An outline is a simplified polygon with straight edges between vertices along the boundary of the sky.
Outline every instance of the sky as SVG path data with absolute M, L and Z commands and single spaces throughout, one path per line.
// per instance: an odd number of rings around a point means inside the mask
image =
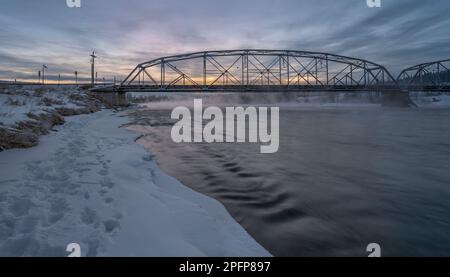
M 94 49 L 98 55 L 97 66 L 99 77 L 109 81 L 115 76 L 119 80 L 127 75 L 138 63 L 169 55 L 209 50 L 250 49 L 282 49 L 324 52 L 362 58 L 384 65 L 395 75 L 403 68 L 424 62 L 450 58 L 450 0 L 381 0 L 382 8 L 369 8 L 365 0 L 134 0 L 81 0 L 81 8 L 69 8 L 64 0 L 0 0 L 0 80 L 37 80 L 37 73 L 44 63 L 48 66 L 48 78 L 55 80 L 60 73 L 63 79 L 73 79 L 74 71 L 79 71 L 79 80 L 88 80 L 90 69 L 90 54 Z

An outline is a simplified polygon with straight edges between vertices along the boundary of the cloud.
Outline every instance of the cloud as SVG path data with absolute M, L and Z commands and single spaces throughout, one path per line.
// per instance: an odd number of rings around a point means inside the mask
M 425 61 L 450 58 L 450 20 L 447 14 L 450 4 L 449 0 L 383 0 L 383 8 L 369 9 L 365 0 L 350 0 L 346 1 L 324 0 L 307 1 L 303 0 L 182 0 L 136 0 L 132 1 L 110 0 L 82 1 L 82 9 L 67 9 L 64 0 L 31 1 L 27 0 L 3 0 L 0 12 L 0 39 L 2 43 L 0 50 L 0 78 L 16 78 L 38 70 L 43 62 L 49 65 L 49 76 L 71 76 L 75 70 L 89 74 L 89 54 L 95 49 L 98 53 L 98 72 L 109 80 L 116 76 L 122 79 L 137 63 L 162 56 L 194 51 L 245 48 L 296 49 L 328 52 L 363 58 L 385 65 L 396 74 L 401 68 Z

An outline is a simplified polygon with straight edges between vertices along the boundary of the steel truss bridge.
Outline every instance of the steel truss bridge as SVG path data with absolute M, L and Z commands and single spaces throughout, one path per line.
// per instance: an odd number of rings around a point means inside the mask
M 420 90 L 427 91 L 446 91 L 450 92 L 450 59 L 437 61 L 425 63 L 413 66 L 403 70 L 398 77 L 398 84 L 404 89 L 411 91 L 416 91 Z
M 243 91 L 330 90 L 381 90 L 398 89 L 397 81 L 383 66 L 366 60 L 326 53 L 284 50 L 230 50 L 226 51 L 209 51 L 192 53 L 159 58 L 137 65 L 118 87 L 118 91 Z

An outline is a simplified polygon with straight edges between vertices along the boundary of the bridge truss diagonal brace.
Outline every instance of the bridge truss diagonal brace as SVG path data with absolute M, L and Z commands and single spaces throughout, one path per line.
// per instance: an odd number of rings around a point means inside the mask
M 255 90 L 279 86 L 285 89 L 305 87 L 326 87 L 331 88 L 336 86 L 361 88 L 362 87 L 375 87 L 387 84 L 393 86 L 397 85 L 397 80 L 381 65 L 365 60 L 326 53 L 289 50 L 253 50 L 246 49 L 240 50 L 211 51 L 191 53 L 160 58 L 137 65 L 124 80 L 120 86 L 132 86 L 139 81 L 138 86 L 152 87 L 158 89 L 170 89 L 174 90 L 181 88 L 179 84 L 182 80 L 184 88 L 210 90 L 232 88 L 250 89 Z M 203 61 L 202 72 L 199 77 L 190 71 L 177 66 L 179 62 L 188 60 L 190 62 Z M 160 77 L 155 79 L 154 74 L 159 69 L 161 73 Z M 445 65 L 438 65 L 438 69 L 444 70 Z M 225 62 L 219 57 L 226 57 L 230 58 Z M 170 82 L 165 81 L 170 77 Z M 220 83 L 222 77 L 224 81 Z
M 212 56 L 210 57 L 206 57 L 206 60 L 218 70 L 220 74 L 219 75 L 212 83 L 208 84 L 205 83 L 206 87 L 209 88 L 215 85 L 222 77 L 226 77 L 227 79 L 232 81 L 234 85 L 238 85 L 242 83 L 242 81 L 240 81 L 230 71 L 242 58 L 242 56 L 240 56 L 236 59 L 234 61 L 228 68 L 226 68 L 219 62 L 213 57 Z M 205 66 L 204 70 L 206 73 L 206 63 Z

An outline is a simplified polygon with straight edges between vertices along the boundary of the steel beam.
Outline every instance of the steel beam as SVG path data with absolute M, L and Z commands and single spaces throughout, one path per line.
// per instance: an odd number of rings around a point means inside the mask
M 248 89 L 252 87 L 263 89 L 267 87 L 279 86 L 289 90 L 295 84 L 304 87 L 330 87 L 331 85 L 343 87 L 366 87 L 383 86 L 387 84 L 397 86 L 397 80 L 382 66 L 366 60 L 327 53 L 289 50 L 279 50 L 244 49 L 240 50 L 207 51 L 163 57 L 139 64 L 130 73 L 122 82 L 120 86 L 131 85 L 139 78 L 138 84 L 146 86 L 157 86 L 162 90 L 175 86 L 180 82 L 193 88 L 199 86 L 206 90 L 212 89 L 213 86 L 227 86 L 231 88 L 237 86 Z M 201 65 L 198 61 L 202 61 L 202 74 L 194 73 L 189 70 L 183 70 L 183 66 L 178 66 L 179 63 L 184 62 Z M 159 85 L 147 69 L 160 67 L 160 75 Z M 438 78 L 434 78 L 436 83 L 440 82 L 440 72 L 445 66 L 437 63 Z M 415 75 L 420 76 L 422 67 L 416 67 L 420 70 Z M 208 83 L 208 79 L 214 77 L 213 83 Z M 224 57 L 231 59 L 231 61 L 223 62 Z M 171 68 L 170 74 L 166 69 Z M 411 69 L 401 76 L 405 76 Z M 167 83 L 169 77 L 172 81 Z M 144 79 L 148 78 L 150 82 Z M 240 65 L 236 66 L 239 61 Z

